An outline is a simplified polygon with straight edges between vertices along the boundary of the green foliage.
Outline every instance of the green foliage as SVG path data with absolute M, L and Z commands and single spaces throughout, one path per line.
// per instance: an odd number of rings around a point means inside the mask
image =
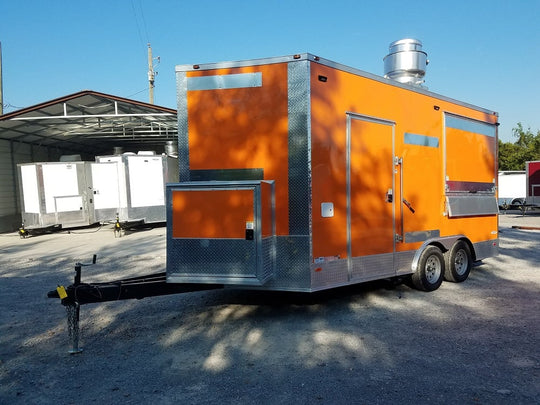
M 518 123 L 516 128 L 513 128 L 513 136 L 517 139 L 515 143 L 508 142 L 504 143 L 499 140 L 499 170 L 503 171 L 508 170 L 525 170 L 525 162 L 530 161 L 540 160 L 540 129 L 534 134 L 529 127 L 526 131 L 523 127 L 521 123 Z

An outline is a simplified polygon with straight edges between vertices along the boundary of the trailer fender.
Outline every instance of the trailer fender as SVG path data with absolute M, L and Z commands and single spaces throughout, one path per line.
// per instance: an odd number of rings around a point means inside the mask
M 453 236 L 433 238 L 426 240 L 416 252 L 413 258 L 411 266 L 411 272 L 413 273 L 417 271 L 420 258 L 425 249 L 429 246 L 436 246 L 441 250 L 442 254 L 451 249 L 451 247 L 459 240 L 465 240 L 471 249 L 471 254 L 473 251 L 472 246 L 468 240 L 464 235 L 455 235 Z

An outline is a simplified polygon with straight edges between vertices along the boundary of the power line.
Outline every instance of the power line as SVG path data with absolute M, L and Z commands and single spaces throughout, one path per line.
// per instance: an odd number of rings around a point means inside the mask
M 133 13 L 134 19 L 138 34 L 140 40 L 142 45 L 144 46 L 145 42 L 142 35 L 136 9 L 134 4 L 134 0 L 131 0 L 131 4 Z M 147 34 L 147 38 L 148 40 L 148 36 Z M 146 44 L 148 41 L 147 39 Z
M 146 88 L 137 92 L 127 96 L 127 98 L 130 98 L 141 93 L 146 92 L 149 90 L 149 87 L 146 87 Z
M 10 104 L 12 103 L 7 102 L 2 104 L 3 108 L 8 109 L 8 108 L 11 109 L 16 110 L 21 109 L 26 107 L 17 106 Z
M 139 0 L 139 5 L 140 13 L 143 24 L 144 30 L 146 35 L 147 43 L 151 42 L 149 37 L 146 23 L 142 6 L 141 0 Z
M 149 101 L 152 105 L 154 102 L 154 89 L 155 85 L 154 83 L 157 73 L 154 67 L 154 58 L 159 63 L 160 59 L 159 57 L 155 58 L 152 57 L 152 48 L 151 48 L 149 36 L 141 0 L 139 0 L 138 5 L 138 10 L 134 0 L 131 0 L 131 5 L 137 30 L 139 37 L 140 41 L 143 42 L 143 39 L 141 31 L 141 21 L 142 23 L 142 27 L 146 36 L 147 49 L 148 57 L 148 61 Z M 140 92 L 133 94 L 135 95 L 140 93 Z

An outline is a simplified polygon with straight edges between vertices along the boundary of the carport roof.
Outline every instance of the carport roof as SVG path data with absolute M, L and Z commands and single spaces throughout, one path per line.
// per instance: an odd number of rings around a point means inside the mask
M 149 149 L 163 146 L 166 141 L 177 141 L 177 117 L 176 110 L 120 97 L 88 90 L 79 92 L 6 114 L 0 116 L 0 139 L 36 145 L 65 149 L 75 152 L 100 154 L 112 152 L 113 146 L 132 146 L 136 148 L 145 147 Z

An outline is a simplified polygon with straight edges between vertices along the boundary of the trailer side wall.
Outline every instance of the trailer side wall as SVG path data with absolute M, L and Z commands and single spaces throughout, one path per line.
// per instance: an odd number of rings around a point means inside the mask
M 496 116 L 445 100 L 321 64 L 311 63 L 311 113 L 312 213 L 313 256 L 312 275 L 325 285 L 357 279 L 366 280 L 410 271 L 411 255 L 427 241 L 454 235 L 465 235 L 474 243 L 494 243 L 497 237 L 497 209 L 495 196 L 496 150 Z M 466 203 L 461 212 L 451 217 L 448 212 L 449 197 Z M 323 216 L 321 206 L 333 203 L 333 216 Z M 345 269 L 348 274 L 321 276 L 324 272 L 335 273 L 337 268 Z M 476 190 L 465 189 L 468 185 L 487 193 L 480 197 Z M 457 125 L 466 122 L 470 126 Z

